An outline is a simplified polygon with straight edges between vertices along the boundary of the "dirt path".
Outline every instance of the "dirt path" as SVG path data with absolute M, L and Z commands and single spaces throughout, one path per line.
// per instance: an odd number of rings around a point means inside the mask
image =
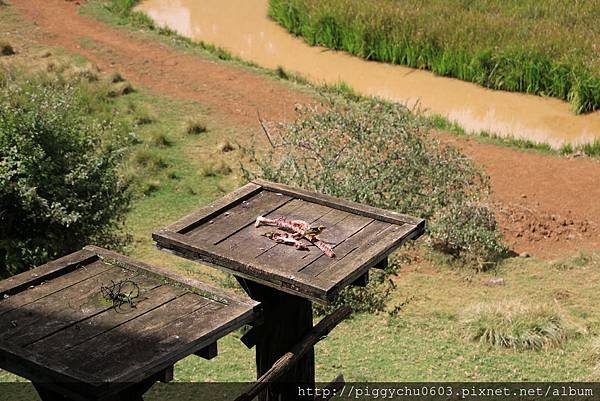
M 163 44 L 141 40 L 139 36 L 120 29 L 116 29 L 89 18 L 79 15 L 77 3 L 60 0 L 11 0 L 18 11 L 28 19 L 34 21 L 45 34 L 38 39 L 48 45 L 59 46 L 88 58 L 105 71 L 117 70 L 130 80 L 162 94 L 196 100 L 210 106 L 213 113 L 225 123 L 240 127 L 256 129 L 256 109 L 266 118 L 273 120 L 289 119 L 294 116 L 293 103 L 311 101 L 309 97 L 282 84 L 232 65 L 212 61 L 180 53 Z M 517 252 L 527 252 L 535 256 L 550 257 L 583 249 L 600 248 L 600 162 L 593 160 L 560 158 L 519 151 L 452 137 L 444 136 L 445 140 L 455 143 L 484 168 L 491 178 L 494 203 L 498 206 L 500 223 L 508 241 Z M 81 39 L 94 42 L 94 47 L 81 46 Z
M 304 96 L 257 74 L 238 68 L 229 68 L 221 63 L 184 54 L 158 42 L 141 40 L 139 36 L 122 29 L 115 29 L 93 19 L 79 15 L 77 2 L 58 0 L 10 0 L 17 10 L 46 33 L 41 39 L 45 44 L 62 47 L 72 52 L 81 54 L 98 65 L 104 71 L 118 71 L 131 81 L 145 86 L 161 94 L 197 100 L 211 106 L 228 120 L 246 125 L 251 123 L 256 125 L 256 109 L 260 109 L 265 118 L 280 119 L 293 115 L 293 103 L 309 100 Z M 85 47 L 81 39 L 89 43 Z

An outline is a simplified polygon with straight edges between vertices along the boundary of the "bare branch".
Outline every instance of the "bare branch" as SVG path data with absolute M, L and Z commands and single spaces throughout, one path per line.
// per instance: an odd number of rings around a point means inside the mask
M 272 141 L 267 129 L 262 120 L 258 108 L 257 111 L 257 117 L 262 129 L 270 144 L 273 149 L 277 148 L 276 147 Z

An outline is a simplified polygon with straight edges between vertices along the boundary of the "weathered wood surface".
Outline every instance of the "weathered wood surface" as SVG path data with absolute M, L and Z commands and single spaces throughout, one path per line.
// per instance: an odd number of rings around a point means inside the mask
M 217 266 L 241 277 L 296 295 L 320 302 L 331 302 L 343 287 L 356 281 L 371 268 L 381 264 L 387 256 L 408 239 L 417 239 L 424 231 L 424 220 L 400 214 L 264 181 L 256 181 L 245 186 L 197 212 L 185 217 L 176 223 L 152 235 L 158 247 L 184 257 Z M 276 231 L 274 227 L 255 227 L 254 222 L 259 215 L 274 218 L 280 217 L 303 220 L 314 225 L 323 225 L 327 227 L 319 237 L 333 247 L 336 257 L 331 259 L 312 245 L 308 251 L 299 251 L 295 247 L 273 242 L 263 235 L 270 231 Z
M 217 340 L 230 332 L 254 321 L 260 314 L 259 304 L 248 298 L 234 296 L 204 283 L 135 261 L 118 254 L 96 247 L 86 247 L 84 250 L 38 268 L 0 284 L 5 296 L 0 299 L 0 367 L 34 381 L 47 398 L 57 391 L 62 391 L 72 398 L 97 399 L 115 393 L 134 390 L 132 397 L 155 380 L 169 380 L 169 370 L 175 362 L 191 354 L 206 352 L 209 357 L 215 357 Z M 132 280 L 139 286 L 140 294 L 133 305 L 125 304 L 117 308 L 102 296 L 99 288 L 123 280 Z
M 308 353 L 313 351 L 314 345 L 324 338 L 342 321 L 350 315 L 352 311 L 348 305 L 340 308 L 324 318 L 313 328 L 296 344 L 287 352 L 282 356 L 263 374 L 262 374 L 252 386 L 234 401 L 250 401 L 254 398 L 270 384 L 276 381 L 292 368 Z M 292 386 L 296 391 L 297 397 L 297 387 Z

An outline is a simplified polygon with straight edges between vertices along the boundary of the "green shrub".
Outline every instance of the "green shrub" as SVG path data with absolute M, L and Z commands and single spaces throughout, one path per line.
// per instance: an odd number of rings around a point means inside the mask
M 110 83 L 116 84 L 117 83 L 124 82 L 125 80 L 122 75 L 118 72 L 114 72 L 109 74 L 106 76 L 106 81 Z
M 213 161 L 209 161 L 204 164 L 200 170 L 201 176 L 206 177 L 225 176 L 231 174 L 233 170 L 224 160 L 220 160 L 217 162 Z
M 107 4 L 107 8 L 112 12 L 119 15 L 128 15 L 131 11 L 141 0 L 112 0 Z
M 576 326 L 565 319 L 562 315 L 551 308 L 538 305 L 527 305 L 517 302 L 502 302 L 500 303 L 491 303 L 479 304 L 469 309 L 463 322 L 468 338 L 486 345 L 521 350 L 540 350 L 561 345 L 571 336 L 578 332 Z
M 150 171 L 155 172 L 169 167 L 169 164 L 155 152 L 143 148 L 136 151 L 133 158 L 136 164 L 149 170 Z
M 114 124 L 92 120 L 83 110 L 90 109 L 83 103 L 82 86 L 47 80 L 15 80 L 5 77 L 0 88 L 0 257 L 1 275 L 13 274 L 78 249 L 88 243 L 117 247 L 125 238 L 115 230 L 123 218 L 130 200 L 126 184 L 119 176 L 119 164 L 123 153 L 121 146 L 124 130 Z
M 174 142 L 168 137 L 163 133 L 155 133 L 152 137 L 152 143 L 156 146 L 160 148 L 164 148 L 173 146 Z
M 333 303 L 327 306 L 315 303 L 313 307 L 315 315 L 327 315 L 343 305 L 348 305 L 352 307 L 354 313 L 373 313 L 383 311 L 391 294 L 396 288 L 395 283 L 391 280 L 391 276 L 397 273 L 399 266 L 398 259 L 392 259 L 390 265 L 384 270 L 371 269 L 369 276 L 369 282 L 365 287 L 357 286 L 349 286 L 343 289 Z
M 250 154 L 258 166 L 257 172 L 243 170 L 249 180 L 256 174 L 266 179 L 288 184 L 342 198 L 429 219 L 438 232 L 444 232 L 451 238 L 461 238 L 451 250 L 457 257 L 470 257 L 476 246 L 468 243 L 468 239 L 486 238 L 490 243 L 477 251 L 477 257 L 486 260 L 495 258 L 499 244 L 495 225 L 487 221 L 478 221 L 466 227 L 458 225 L 446 216 L 459 208 L 466 208 L 482 199 L 488 192 L 488 180 L 458 149 L 440 144 L 428 134 L 428 128 L 404 107 L 376 100 L 363 100 L 355 102 L 339 102 L 322 110 L 312 107 L 299 110 L 300 116 L 294 123 L 281 126 L 279 140 L 270 134 L 274 146 L 263 155 Z M 472 231 L 480 231 L 476 236 Z
M 481 270 L 486 270 L 496 265 L 494 264 L 507 253 L 507 248 L 501 243 L 499 231 L 497 231 L 495 215 L 488 206 L 480 204 L 466 204 L 454 204 L 442 210 L 431 223 L 430 228 L 431 241 L 434 248 L 452 256 L 456 257 Z
M 134 92 L 135 90 L 131 84 L 127 81 L 121 81 L 123 82 L 119 82 L 112 85 L 108 92 L 108 96 L 111 97 L 118 97 L 126 95 Z

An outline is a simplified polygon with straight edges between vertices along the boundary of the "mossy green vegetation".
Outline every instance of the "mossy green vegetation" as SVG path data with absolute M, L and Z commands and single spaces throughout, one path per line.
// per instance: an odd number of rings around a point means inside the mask
M 498 0 L 453 1 L 389 0 L 362 1 L 357 0 L 270 0 L 269 15 L 291 32 L 304 38 L 308 43 L 346 51 L 367 59 L 405 65 L 410 67 L 430 70 L 439 75 L 454 77 L 495 89 L 524 92 L 568 100 L 577 114 L 600 109 L 600 60 L 597 45 L 600 39 L 600 2 L 596 0 L 581 2 L 566 2 L 555 0 L 502 1 Z

